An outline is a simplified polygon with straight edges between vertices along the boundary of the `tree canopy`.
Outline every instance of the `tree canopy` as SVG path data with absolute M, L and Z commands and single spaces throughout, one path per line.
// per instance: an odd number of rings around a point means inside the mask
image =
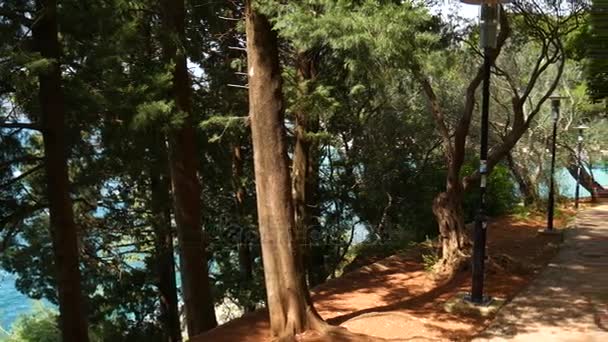
M 0 268 L 17 275 L 16 288 L 30 298 L 47 300 L 51 307 L 15 322 L 9 341 L 76 341 L 65 334 L 70 323 L 91 341 L 181 341 L 259 308 L 290 302 L 309 313 L 315 310 L 310 298 L 298 302 L 281 290 L 294 287 L 308 298 L 308 288 L 340 276 L 353 260 L 370 252 L 386 256 L 429 238 L 458 243 L 441 245 L 445 265 L 467 248 L 465 223 L 474 218 L 478 165 L 480 86 L 483 75 L 478 23 L 437 14 L 433 1 L 335 0 L 278 1 L 58 0 L 6 0 L 0 3 Z M 605 108 L 595 102 L 608 97 L 606 1 L 595 0 L 590 8 L 583 1 L 561 6 L 554 1 L 515 1 L 505 7 L 491 71 L 490 184 L 490 215 L 511 212 L 519 200 L 539 203 L 548 176 L 545 161 L 551 122 L 549 95 L 567 94 L 560 123 L 559 165 L 566 168 L 577 164 L 575 126 L 587 123 L 586 162 L 592 166 L 605 162 Z M 326 325 L 309 317 L 309 323 L 291 323 L 295 330 Z M 284 277 L 263 276 L 270 266 L 285 272 Z

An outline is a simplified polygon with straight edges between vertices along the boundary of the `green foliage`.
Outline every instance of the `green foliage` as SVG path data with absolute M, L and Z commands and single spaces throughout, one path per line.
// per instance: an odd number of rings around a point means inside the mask
M 423 1 L 351 0 L 256 1 L 270 18 L 280 37 L 288 148 L 292 156 L 296 114 L 305 114 L 319 129 L 303 135 L 316 146 L 312 152 L 318 165 L 318 187 L 315 191 L 313 252 L 322 256 L 327 275 L 338 274 L 350 261 L 390 255 L 438 234 L 432 210 L 433 198 L 446 187 L 445 157 L 428 104 L 411 72 L 419 67 L 429 74 L 450 128 L 462 115 L 462 97 L 470 77 L 478 66 L 476 52 L 457 38 L 477 39 L 477 32 L 453 33 L 453 24 L 433 15 Z M 166 130 L 184 123 L 185 114 L 177 112 L 171 99 L 173 66 L 162 52 L 163 44 L 175 45 L 175 37 L 168 36 L 161 22 L 159 3 L 139 0 L 65 0 L 59 9 L 63 86 L 66 99 L 70 192 L 81 239 L 81 267 L 90 323 L 99 340 L 157 341 L 163 338 L 159 303 L 154 206 L 151 200 L 155 173 L 167 180 Z M 244 17 L 242 6 L 234 2 L 187 1 L 186 41 L 177 47 L 188 56 L 198 148 L 198 173 L 202 180 L 202 208 L 212 286 L 216 304 L 230 302 L 243 309 L 264 303 L 265 293 L 257 225 L 253 157 L 248 122 L 248 98 L 245 90 L 232 88 L 227 84 L 245 84 L 246 78 L 233 72 L 246 70 L 246 57 L 232 46 L 244 46 L 243 21 L 218 19 Z M 0 128 L 0 246 L 0 265 L 17 275 L 17 289 L 33 298 L 43 298 L 58 303 L 47 207 L 46 180 L 41 168 L 44 148 L 39 131 Z M 7 0 L 0 3 L 0 12 L 12 14 L 0 21 L 0 122 L 39 123 L 38 75 L 52 63 L 29 49 L 28 31 L 37 12 L 31 1 Z M 526 82 L 539 46 L 523 31 L 513 35 L 498 64 L 512 75 L 517 84 Z M 18 321 L 15 336 L 20 341 L 54 341 L 59 339 L 55 313 L 43 311 Z M 512 210 L 516 199 L 508 169 L 498 165 L 489 181 L 489 215 L 499 215 Z M 253 276 L 250 280 L 241 273 L 237 249 L 244 234 L 251 249 Z M 598 109 L 584 102 L 585 85 L 566 83 L 575 99 L 571 112 L 597 113 Z M 495 118 L 511 118 L 509 111 L 501 112 L 501 99 L 512 99 L 497 90 L 511 87 L 496 75 L 492 108 Z M 311 58 L 315 75 L 305 81 L 298 74 L 297 59 L 303 55 Z M 475 215 L 477 194 L 474 190 L 464 197 L 468 221 Z M 588 139 L 600 147 L 606 127 L 598 124 Z M 370 232 L 366 240 L 351 248 L 351 237 L 354 230 Z M 427 268 L 436 262 L 439 255 L 429 250 L 422 259 Z M 172 215 L 169 186 L 162 210 Z M 236 171 L 234 150 L 241 151 L 241 170 Z M 242 186 L 244 202 L 235 204 L 235 192 Z M 578 78 L 576 68 L 568 64 L 569 80 Z M 535 132 L 530 137 L 544 148 L 545 141 Z M 34 173 L 12 182 L 17 175 L 35 169 Z M 467 163 L 463 175 L 473 171 L 475 163 Z M 532 125 L 544 129 L 543 117 Z M 523 22 L 515 18 L 513 27 L 520 28 Z M 467 155 L 476 148 L 475 143 L 469 143 Z M 573 40 L 571 52 L 578 48 Z
M 279 4 L 274 0 L 258 1 L 263 11 L 270 14 L 275 23 L 275 27 L 283 37 L 289 38 L 297 48 L 305 51 L 317 45 L 321 42 L 329 43 L 332 48 L 337 50 L 352 49 L 363 51 L 371 48 L 376 52 L 383 55 L 405 53 L 401 59 L 417 51 L 411 47 L 437 42 L 437 36 L 424 31 L 412 36 L 412 32 L 428 23 L 429 18 L 428 11 L 425 7 L 409 1 L 397 3 L 374 0 L 367 0 L 355 2 L 347 1 L 312 0 Z M 397 38 L 402 38 L 397 45 Z
M 510 213 L 515 209 L 519 200 L 516 195 L 515 184 L 508 169 L 502 165 L 497 165 L 492 171 L 488 179 L 487 202 L 486 214 L 490 216 L 498 216 Z M 465 200 L 464 204 L 466 221 L 468 222 L 473 221 L 476 215 L 478 206 L 479 196 L 478 184 L 476 184 L 474 189 L 465 193 Z M 462 170 L 462 175 L 469 175 L 475 170 L 474 163 L 467 163 Z
M 56 63 L 56 60 L 44 58 L 40 58 L 35 60 L 34 60 L 26 64 L 26 68 L 33 74 L 44 73 L 51 67 L 53 63 Z
M 600 100 L 608 98 L 608 34 L 608 1 L 604 0 L 593 0 L 590 17 L 591 33 L 591 39 L 588 40 L 589 47 L 586 54 L 589 60 L 587 74 L 589 84 L 590 96 L 595 100 Z
M 239 137 L 245 136 L 248 128 L 248 118 L 241 116 L 232 117 L 220 116 L 213 116 L 200 123 L 200 127 L 209 135 L 213 135 L 209 139 L 210 143 L 218 142 L 223 138 L 229 141 L 233 141 L 238 140 Z
M 434 266 L 441 260 L 441 255 L 436 251 L 432 251 L 427 254 L 422 254 L 422 261 L 425 271 L 430 272 L 432 271 Z
M 36 309 L 34 313 L 22 316 L 14 323 L 11 336 L 4 341 L 9 342 L 57 342 L 61 341 L 61 332 L 58 326 L 57 320 L 58 318 L 57 313 L 47 308 L 43 308 L 40 304 Z
M 441 259 L 441 255 L 439 249 L 435 248 L 433 241 L 428 238 L 423 242 L 419 245 L 426 251 L 421 254 L 423 267 L 428 272 L 432 272 L 433 268 Z
M 142 129 L 148 127 L 158 127 L 158 126 L 170 128 L 171 127 L 178 127 L 184 120 L 187 114 L 183 113 L 174 113 L 174 105 L 173 101 L 160 100 L 156 101 L 144 103 L 136 108 L 137 114 L 133 120 L 133 127 L 137 129 Z
M 516 205 L 511 212 L 511 213 L 516 219 L 520 220 L 524 220 L 530 218 L 534 213 L 535 215 L 536 208 L 533 208 L 529 206 L 521 205 Z
M 490 215 L 499 215 L 510 212 L 518 201 L 518 199 L 515 193 L 515 185 L 509 171 L 506 167 L 499 165 L 493 169 L 488 185 L 493 188 L 489 192 L 489 203 L 488 210 Z
M 9 336 L 3 339 L 0 336 L 0 341 L 5 342 L 61 342 L 61 333 L 58 322 L 58 313 L 54 310 L 44 306 L 39 302 L 35 307 L 34 312 L 20 316 L 14 324 Z M 100 342 L 107 341 L 110 336 L 103 334 L 98 326 L 90 327 L 89 336 L 90 342 Z

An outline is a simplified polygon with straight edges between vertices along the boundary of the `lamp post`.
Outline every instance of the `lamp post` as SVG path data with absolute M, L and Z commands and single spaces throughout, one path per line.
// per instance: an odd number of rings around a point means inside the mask
M 575 194 L 575 209 L 579 208 L 580 181 L 581 177 L 582 165 L 582 146 L 584 138 L 583 135 L 583 130 L 590 127 L 583 125 L 578 126 L 573 129 L 578 129 L 578 133 L 579 133 L 578 137 L 577 152 L 577 174 Z
M 551 156 L 550 186 L 549 190 L 548 205 L 548 210 L 547 225 L 546 232 L 553 232 L 554 204 L 555 201 L 554 196 L 554 174 L 555 168 L 556 150 L 556 146 L 557 124 L 559 119 L 560 113 L 561 96 L 551 96 L 550 98 L 551 102 L 553 126 Z
M 490 82 L 493 50 L 497 47 L 497 34 L 500 20 L 499 17 L 501 10 L 501 3 L 507 3 L 511 0 L 461 0 L 462 3 L 480 5 L 480 27 L 481 31 L 480 40 L 480 44 L 484 51 L 484 62 L 483 66 L 484 74 L 482 93 L 480 148 L 480 165 L 479 172 L 481 177 L 480 186 L 480 193 L 478 211 L 475 222 L 473 245 L 472 268 L 472 286 L 471 295 L 469 299 L 473 304 L 485 304 L 483 293 L 486 239 L 487 222 L 486 213 L 486 194 L 488 171 L 487 159 L 488 153 L 489 104 L 490 98 Z

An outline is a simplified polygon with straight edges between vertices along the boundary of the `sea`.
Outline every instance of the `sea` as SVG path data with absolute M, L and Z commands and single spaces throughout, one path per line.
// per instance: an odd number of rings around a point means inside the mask
M 15 287 L 16 276 L 0 269 L 0 338 L 9 333 L 13 324 L 21 314 L 22 315 L 31 313 L 37 305 L 51 305 L 39 302 L 27 297 L 18 291 Z M 574 197 L 576 182 L 566 170 L 561 170 L 555 174 L 560 186 L 560 193 L 565 196 L 572 198 Z M 598 169 L 593 171 L 595 179 L 604 186 L 608 186 L 608 172 L 602 169 Z M 581 187 L 581 197 L 589 196 L 589 193 Z
M 0 270 L 0 338 L 6 333 L 3 331 L 10 331 L 13 323 L 18 317 L 19 315 L 29 313 L 36 306 L 36 301 L 19 292 L 15 287 L 15 282 L 16 278 L 13 274 Z

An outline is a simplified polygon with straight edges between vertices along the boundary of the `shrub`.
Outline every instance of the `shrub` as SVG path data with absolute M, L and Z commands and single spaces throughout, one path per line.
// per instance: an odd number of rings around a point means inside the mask
M 57 314 L 53 311 L 40 305 L 36 309 L 34 313 L 22 316 L 13 324 L 12 335 L 5 341 L 10 342 L 57 342 L 61 341 L 61 333 L 58 326 L 57 318 Z
M 515 184 L 508 169 L 501 165 L 497 165 L 490 175 L 488 182 L 487 205 L 487 215 L 492 216 L 497 216 L 510 213 L 515 209 L 518 201 L 517 197 Z M 465 212 L 465 219 L 469 222 L 474 220 L 477 211 L 479 200 L 479 184 L 475 184 L 473 189 L 465 194 L 464 208 Z M 469 163 L 464 166 L 462 171 L 464 175 L 470 174 L 476 169 L 472 163 Z
M 21 315 L 14 323 L 12 329 L 11 334 L 8 338 L 0 339 L 3 342 L 61 342 L 61 333 L 58 320 L 58 312 L 39 303 L 35 308 L 34 313 Z M 96 331 L 94 327 L 89 331 L 89 337 L 91 342 L 103 342 L 102 334 Z

